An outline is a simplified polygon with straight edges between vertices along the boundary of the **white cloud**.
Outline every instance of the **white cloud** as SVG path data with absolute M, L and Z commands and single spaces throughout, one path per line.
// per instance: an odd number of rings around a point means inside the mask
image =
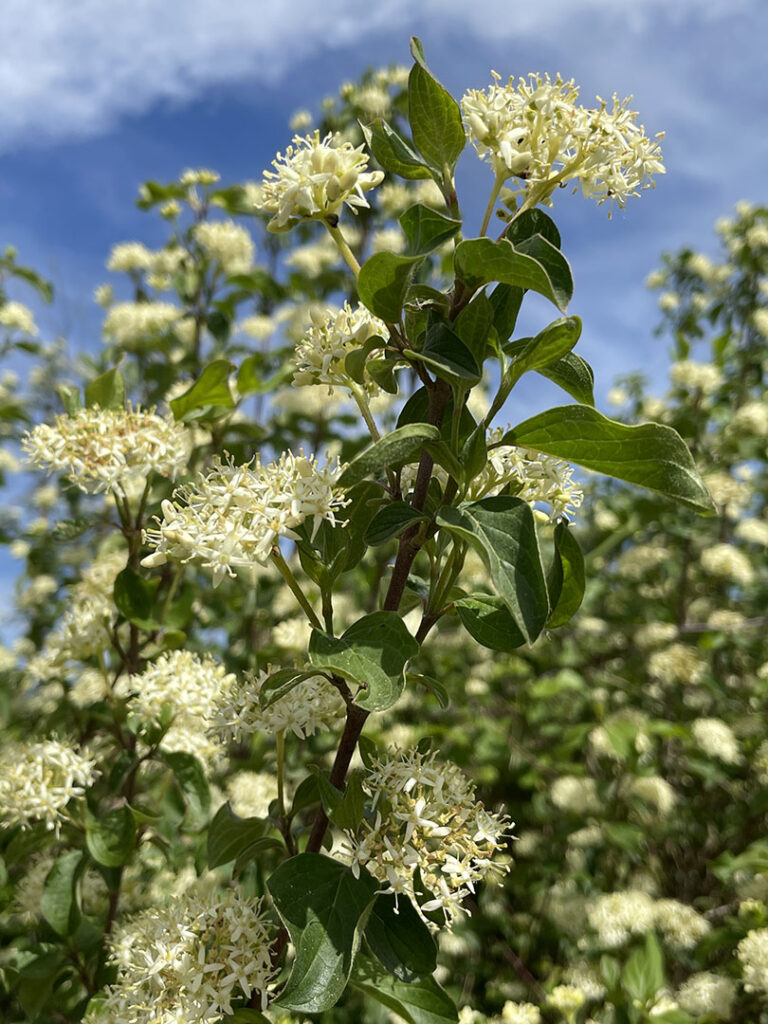
M 193 99 L 211 85 L 232 83 L 247 76 L 270 82 L 300 72 L 302 60 L 326 50 L 413 26 L 413 6 L 406 0 L 390 0 L 365 6 L 353 0 L 164 0 L 4 0 L 0 52 L 0 148 L 93 135 L 109 129 L 124 115 L 143 113 L 158 101 Z M 643 33 L 660 11 L 673 21 L 693 16 L 700 21 L 750 5 L 749 0 L 677 0 L 670 15 L 667 0 L 637 0 L 630 6 L 618 0 L 544 0 L 518 5 L 507 0 L 487 0 L 481 5 L 466 4 L 463 0 L 421 0 L 418 24 L 437 30 L 466 30 L 479 39 L 520 41 L 524 36 L 548 39 L 556 26 L 562 39 L 564 27 L 584 39 L 600 25 L 624 36 Z

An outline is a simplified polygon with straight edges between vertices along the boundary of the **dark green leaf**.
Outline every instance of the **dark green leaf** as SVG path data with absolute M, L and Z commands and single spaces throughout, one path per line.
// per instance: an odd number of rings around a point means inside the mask
M 128 620 L 143 627 L 152 627 L 152 610 L 156 586 L 144 579 L 130 568 L 126 568 L 119 573 L 115 580 L 113 591 L 113 598 L 118 611 Z
M 346 468 L 339 479 L 339 485 L 344 488 L 348 488 L 370 475 L 379 473 L 387 468 L 404 464 L 421 452 L 425 442 L 439 440 L 440 432 L 437 427 L 426 423 L 412 423 L 398 428 L 379 439 L 353 459 Z
M 449 217 L 421 204 L 416 204 L 407 209 L 398 219 L 406 238 L 408 247 L 407 255 L 416 257 L 426 255 L 434 251 L 456 234 L 461 228 L 461 221 Z
M 400 980 L 406 982 L 413 981 L 422 976 L 432 974 L 436 967 L 436 947 L 430 931 L 417 912 L 409 899 L 402 894 L 397 895 L 387 893 L 378 895 L 365 930 L 365 939 L 370 949 L 385 969 Z
M 547 621 L 548 628 L 556 628 L 568 622 L 582 604 L 585 587 L 585 573 L 584 558 L 577 540 L 566 524 L 560 521 L 554 528 L 554 559 L 547 582 L 552 610 Z
M 458 384 L 465 387 L 474 385 L 480 379 L 481 371 L 472 353 L 460 338 L 445 324 L 437 323 L 428 329 L 424 346 L 420 351 L 408 350 L 405 354 L 411 359 L 419 360 L 429 366 L 442 378 L 453 384 Z
M 361 123 L 361 127 L 369 150 L 384 170 L 407 179 L 422 179 L 431 177 L 433 173 L 418 155 L 409 142 L 388 124 L 379 118 L 366 125 Z
M 351 626 L 338 639 L 315 630 L 311 633 L 308 652 L 310 663 L 317 668 L 337 673 L 349 681 L 358 684 L 364 688 L 356 699 L 357 703 L 368 711 L 381 711 L 393 705 L 403 691 L 405 665 L 418 651 L 419 645 L 408 631 L 399 615 L 391 611 L 379 611 L 363 617 Z
M 271 1024 L 271 1020 L 258 1011 L 250 1008 L 238 1008 L 233 1011 L 233 1013 L 222 1018 L 222 1024 Z
M 246 358 L 241 364 L 236 377 L 237 389 L 240 395 L 245 396 L 253 394 L 264 394 L 275 390 L 292 377 L 293 367 L 289 362 L 270 377 L 264 377 L 261 371 L 264 366 L 264 358 L 260 352 Z
M 296 954 L 289 980 L 276 1004 L 299 1013 L 319 1013 L 334 1006 L 345 989 L 366 922 L 379 884 L 362 868 L 358 879 L 341 863 L 315 853 L 303 853 L 284 862 L 273 873 L 267 883 L 272 899 L 296 949 Z
M 490 301 L 481 291 L 459 314 L 453 323 L 453 329 L 458 336 L 471 352 L 478 366 L 481 367 L 486 356 L 488 347 L 488 340 L 492 329 L 494 317 L 494 309 Z
M 458 481 L 462 481 L 464 471 L 461 463 L 457 457 L 451 450 L 445 440 L 441 439 L 438 441 L 429 441 L 425 443 L 424 448 L 430 455 L 435 463 L 443 467 L 451 477 Z
M 307 679 L 317 675 L 316 671 L 312 670 L 292 668 L 284 668 L 270 673 L 264 681 L 259 692 L 259 702 L 262 707 L 268 707 L 288 694 L 297 686 Z
M 362 820 L 365 808 L 365 795 L 362 785 L 361 777 L 359 772 L 354 772 L 348 777 L 342 798 L 329 816 L 332 821 L 340 830 L 354 832 Z
M 235 366 L 228 359 L 218 359 L 207 365 L 198 379 L 188 390 L 170 403 L 175 418 L 179 420 L 189 417 L 190 413 L 200 409 L 205 410 L 215 406 L 229 408 L 234 404 L 228 381 L 229 376 Z
M 413 37 L 411 49 L 415 62 L 410 74 L 408 90 L 409 108 L 409 120 L 415 146 L 429 165 L 442 172 L 445 167 L 450 175 L 466 143 L 466 137 L 458 104 L 442 85 L 436 80 L 427 67 L 421 43 Z
M 650 423 L 630 426 L 609 419 L 587 405 L 574 405 L 554 408 L 530 418 L 504 435 L 503 444 L 515 444 L 564 459 L 600 473 L 648 488 L 704 514 L 712 514 L 713 506 L 688 449 L 676 431 L 667 426 Z
M 125 409 L 125 385 L 124 380 L 117 368 L 113 368 L 98 377 L 85 386 L 85 403 L 87 407 L 97 406 L 102 409 L 121 410 Z
M 515 328 L 517 319 L 524 295 L 523 288 L 508 284 L 498 284 L 490 294 L 489 299 L 493 312 L 493 325 L 496 330 L 499 339 L 503 342 L 510 337 Z
M 423 258 L 400 256 L 390 252 L 379 252 L 372 255 L 361 268 L 357 283 L 359 298 L 372 313 L 388 323 L 397 323 L 400 319 L 406 293 L 415 269 Z
M 348 353 L 344 361 L 345 370 L 356 383 L 361 384 L 365 383 L 365 376 L 366 362 L 371 353 L 378 348 L 382 348 L 386 345 L 384 339 L 378 336 L 372 336 L 367 340 L 363 346 Z
M 487 449 L 485 425 L 481 422 L 465 441 L 461 448 L 460 460 L 464 470 L 466 480 L 471 481 L 482 471 L 487 463 Z
M 163 754 L 164 759 L 171 769 L 191 814 L 196 823 L 207 818 L 210 808 L 210 793 L 205 772 L 198 759 L 191 754 L 184 752 L 173 752 Z
M 561 237 L 558 229 L 553 220 L 540 209 L 532 209 L 523 212 L 511 222 L 505 233 L 506 237 L 515 245 L 538 234 L 542 236 L 557 248 L 561 248 Z
M 493 281 L 535 291 L 551 301 L 564 313 L 572 293 L 572 284 L 568 287 L 570 272 L 566 276 L 567 263 L 558 250 L 542 239 L 542 245 L 532 247 L 531 253 L 519 251 L 506 239 L 495 242 L 486 238 L 465 240 L 456 247 L 454 262 L 457 277 L 473 290 L 487 283 Z M 531 246 L 530 240 L 525 246 Z
M 587 405 L 594 406 L 594 374 L 588 363 L 576 353 L 569 352 L 556 362 L 546 366 L 537 368 L 537 372 L 559 386 L 579 402 Z
M 484 499 L 461 508 L 445 507 L 438 514 L 437 523 L 473 546 L 483 560 L 499 595 L 504 601 L 526 641 L 532 642 L 541 632 L 549 612 L 547 592 L 532 510 L 526 502 L 514 497 L 499 496 Z
M 546 269 L 560 308 L 564 311 L 573 296 L 573 278 L 569 263 L 558 247 L 542 235 L 537 234 L 515 244 L 516 251 L 531 255 Z
M 24 964 L 19 973 L 19 982 L 15 990 L 15 994 L 28 1020 L 35 1020 L 51 997 L 57 978 L 68 962 L 67 958 L 63 950 L 52 950 L 41 955 Z
M 80 913 L 76 896 L 76 882 L 82 866 L 83 854 L 81 850 L 71 850 L 58 855 L 44 883 L 40 904 L 41 914 L 58 935 L 67 936 L 74 932 L 80 919 Z
M 234 860 L 240 865 L 262 850 L 281 846 L 276 839 L 265 836 L 266 826 L 263 820 L 256 818 L 241 818 L 234 814 L 228 801 L 218 811 L 208 827 L 207 842 L 207 858 L 208 868 L 212 869 Z
M 378 510 L 369 524 L 365 536 L 366 544 L 375 546 L 383 543 L 398 535 L 409 526 L 426 518 L 423 514 L 404 501 L 396 501 L 383 506 Z
M 456 1008 L 451 999 L 431 976 L 408 982 L 401 981 L 377 968 L 374 962 L 366 961 L 364 967 L 359 963 L 351 983 L 356 989 L 393 1011 L 410 1024 L 455 1024 L 458 1019 Z
M 86 820 L 86 844 L 89 852 L 95 861 L 107 867 L 119 867 L 128 861 L 136 847 L 136 828 L 133 814 L 127 806 L 122 806 L 98 816 L 88 813 Z
M 498 651 L 511 652 L 525 643 L 525 639 L 505 603 L 500 597 L 478 593 L 459 599 L 453 603 L 463 625 L 474 639 L 487 648 Z

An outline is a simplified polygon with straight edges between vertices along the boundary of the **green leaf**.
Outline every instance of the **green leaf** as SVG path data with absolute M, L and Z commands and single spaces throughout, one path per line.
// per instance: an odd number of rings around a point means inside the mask
M 473 290 L 489 282 L 494 281 L 534 291 L 548 299 L 564 312 L 572 293 L 572 281 L 570 288 L 566 285 L 570 275 L 563 276 L 567 263 L 555 248 L 544 240 L 542 246 L 534 246 L 531 253 L 519 251 L 505 238 L 495 242 L 486 238 L 464 240 L 455 249 L 454 264 L 457 277 Z M 556 262 L 553 254 L 557 254 L 561 262 Z M 552 270 L 556 270 L 555 277 L 551 276 Z
M 424 975 L 431 975 L 436 968 L 436 946 L 430 931 L 417 912 L 409 899 L 402 894 L 397 895 L 386 893 L 377 896 L 365 930 L 365 939 L 370 949 L 384 968 L 401 981 L 410 982 Z
M 40 902 L 40 909 L 43 916 L 57 934 L 63 937 L 70 935 L 75 931 L 81 917 L 76 896 L 76 883 L 82 866 L 83 854 L 81 850 L 70 850 L 58 856 L 46 878 Z
M 348 777 L 343 795 L 337 805 L 329 815 L 332 822 L 341 830 L 353 832 L 358 828 L 363 817 L 365 808 L 365 793 L 363 789 L 361 776 L 359 772 L 353 772 Z
M 408 90 L 409 110 L 409 120 L 415 146 L 429 165 L 441 172 L 446 168 L 450 175 L 466 143 L 466 137 L 458 104 L 442 85 L 434 77 L 427 66 L 420 41 L 413 36 L 411 48 L 415 63 L 410 73 Z
M 410 143 L 388 124 L 379 118 L 366 125 L 361 123 L 361 127 L 369 150 L 384 170 L 406 179 L 425 179 L 433 176 L 433 172 L 423 161 L 412 147 Z
M 82 407 L 82 402 L 79 389 L 70 385 L 61 385 L 56 388 L 56 391 L 68 416 L 74 416 Z
M 567 355 L 579 339 L 581 332 L 581 319 L 574 316 L 558 319 L 549 325 L 534 338 L 521 339 L 503 346 L 504 351 L 514 359 L 504 374 L 499 390 L 491 406 L 488 416 L 489 422 L 502 407 L 515 385 L 526 372 L 541 369 L 559 361 L 563 356 Z
M 315 670 L 291 668 L 283 668 L 270 673 L 264 681 L 259 692 L 259 704 L 265 708 L 270 706 L 285 696 L 301 683 L 307 679 L 317 675 Z
M 493 325 L 496 330 L 498 337 L 502 342 L 509 338 L 515 329 L 517 319 L 524 295 L 523 288 L 508 284 L 498 284 L 489 295 L 489 300 L 493 313 Z
M 191 754 L 184 752 L 163 753 L 164 759 L 171 769 L 193 819 L 197 822 L 207 819 L 210 809 L 210 793 L 205 772 L 199 760 Z
M 119 867 L 128 861 L 136 847 L 136 829 L 134 817 L 128 806 L 121 806 L 97 817 L 88 812 L 86 819 L 86 844 L 89 852 L 95 861 L 107 867 Z
M 464 469 L 465 479 L 470 482 L 483 470 L 487 463 L 487 446 L 485 425 L 481 422 L 463 443 L 459 459 Z
M 622 983 L 625 990 L 632 998 L 642 1004 L 647 1004 L 653 999 L 658 991 L 664 987 L 664 972 L 661 952 L 656 935 L 650 932 L 646 934 L 645 947 L 636 949 L 631 954 L 624 968 L 622 975 Z
M 547 592 L 533 514 L 529 504 L 515 497 L 499 496 L 484 499 L 461 508 L 447 507 L 440 510 L 437 517 L 438 524 L 472 545 L 488 569 L 497 592 L 504 601 L 526 642 L 533 642 L 542 630 L 549 612 Z
M 362 385 L 365 381 L 366 362 L 371 353 L 378 348 L 383 348 L 386 344 L 383 338 L 375 335 L 366 340 L 362 347 L 350 351 L 345 357 L 344 366 L 346 373 L 357 383 Z
M 535 235 L 540 235 L 557 248 L 561 248 L 561 237 L 558 229 L 553 220 L 540 209 L 532 209 L 523 212 L 512 221 L 504 234 L 512 243 L 516 245 Z
M 427 255 L 438 248 L 452 237 L 461 229 L 462 223 L 422 204 L 416 204 L 408 208 L 398 219 L 407 240 L 407 255 L 415 257 Z
M 425 363 L 433 369 L 437 375 L 451 383 L 470 387 L 478 382 L 481 375 L 481 371 L 471 351 L 449 327 L 442 323 L 436 323 L 428 329 L 424 345 L 421 350 L 408 350 L 403 354 L 413 360 L 418 360 Z
M 547 582 L 552 610 L 547 621 L 548 628 L 556 628 L 568 622 L 579 608 L 583 599 L 585 587 L 585 573 L 584 558 L 577 540 L 567 524 L 560 522 L 554 528 L 554 559 Z
M 118 610 L 127 620 L 144 628 L 152 628 L 154 624 L 152 617 L 152 611 L 156 585 L 146 580 L 130 568 L 126 568 L 119 573 L 115 579 L 113 590 L 113 599 Z
M 699 475 L 689 450 L 677 432 L 668 426 L 651 423 L 630 426 L 609 419 L 590 407 L 581 404 L 554 408 L 528 419 L 505 434 L 502 443 L 518 445 L 561 458 L 591 470 L 648 488 L 704 514 L 712 514 L 713 506 L 710 497 Z
M 471 352 L 478 366 L 482 366 L 487 353 L 489 336 L 493 327 L 494 309 L 490 301 L 481 291 L 473 299 L 459 314 L 453 323 L 453 329 L 458 336 Z
M 229 375 L 235 367 L 228 359 L 218 359 L 207 365 L 198 379 L 188 390 L 170 403 L 174 415 L 177 420 L 184 419 L 197 410 L 207 410 L 215 406 L 227 408 L 231 408 L 234 404 L 228 381 Z
M 579 402 L 587 405 L 594 406 L 594 374 L 589 364 L 581 357 L 573 352 L 569 352 L 554 363 L 537 368 L 537 372 L 559 386 Z
M 121 410 L 125 409 L 125 382 L 117 368 L 113 368 L 96 378 L 85 386 L 85 403 L 87 407 L 98 406 L 102 409 Z
M 334 1006 L 345 989 L 378 886 L 377 882 L 362 868 L 358 879 L 341 863 L 315 853 L 303 853 L 284 862 L 272 873 L 267 885 L 275 906 L 289 934 L 296 951 L 290 978 L 276 1004 L 299 1013 L 320 1013 Z
M 258 1011 L 250 1008 L 236 1008 L 233 1013 L 222 1018 L 222 1024 L 271 1024 L 271 1020 Z
M 237 391 L 243 396 L 254 394 L 264 394 L 275 390 L 292 377 L 293 367 L 289 362 L 270 377 L 264 378 L 259 371 L 264 365 L 264 357 L 260 352 L 246 358 L 241 364 L 236 377 Z
M 536 234 L 529 238 L 515 243 L 516 250 L 534 258 L 545 268 L 552 283 L 555 294 L 558 298 L 558 307 L 564 310 L 572 298 L 574 286 L 571 269 L 567 260 L 558 247 L 542 235 Z
M 358 965 L 351 983 L 354 988 L 393 1011 L 410 1024 L 456 1024 L 458 1017 L 456 1008 L 451 999 L 432 977 L 425 977 L 408 982 L 401 981 L 377 968 L 374 962 L 366 961 L 364 965 Z
M 408 527 L 419 521 L 424 521 L 427 517 L 407 503 L 402 501 L 396 501 L 383 506 L 378 510 L 369 524 L 365 536 L 365 544 L 374 546 L 382 544 L 399 534 Z
M 52 950 L 41 955 L 24 964 L 19 971 L 19 982 L 15 990 L 15 994 L 28 1021 L 36 1020 L 50 998 L 59 975 L 69 962 L 63 950 Z
M 338 639 L 316 630 L 312 631 L 308 651 L 310 663 L 318 668 L 337 673 L 349 681 L 364 687 L 355 702 L 368 711 L 380 711 L 394 705 L 405 685 L 404 673 L 407 663 L 419 651 L 419 645 L 408 631 L 399 615 L 392 611 L 379 611 L 363 617 L 353 624 Z
M 464 628 L 482 645 L 490 649 L 509 653 L 523 645 L 526 641 L 505 603 L 500 597 L 478 593 L 456 600 L 454 605 Z
M 413 423 L 400 427 L 385 435 L 354 458 L 345 469 L 338 481 L 340 487 L 348 488 L 373 474 L 377 474 L 385 469 L 403 464 L 411 460 L 420 453 L 426 441 L 435 441 L 440 439 L 440 432 L 437 427 L 426 423 Z
M 444 468 L 455 480 L 460 481 L 463 479 L 464 471 L 463 467 L 456 455 L 454 455 L 449 446 L 443 439 L 436 441 L 429 441 L 425 443 L 424 447 L 433 459 L 433 461 Z
M 376 316 L 388 323 L 397 323 L 400 319 L 404 301 L 412 276 L 423 257 L 407 257 L 384 251 L 373 254 L 361 267 L 357 284 L 360 301 Z
M 276 839 L 265 836 L 266 826 L 265 822 L 257 818 L 241 818 L 234 814 L 228 801 L 218 811 L 208 827 L 207 842 L 207 868 L 212 869 L 236 859 L 236 869 L 263 850 L 282 846 Z

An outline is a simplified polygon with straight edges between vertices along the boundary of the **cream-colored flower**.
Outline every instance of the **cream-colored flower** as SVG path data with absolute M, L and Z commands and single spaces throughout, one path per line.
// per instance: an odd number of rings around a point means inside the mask
M 369 206 L 364 193 L 383 181 L 383 171 L 367 171 L 368 158 L 363 145 L 355 147 L 339 135 L 328 134 L 321 140 L 317 132 L 303 137 L 295 136 L 291 145 L 272 162 L 275 171 L 264 171 L 258 208 L 272 215 L 268 225 L 271 231 L 287 231 L 298 221 L 310 219 L 324 219 L 338 215 L 345 203 L 353 212 Z
M 360 348 L 371 338 L 377 336 L 388 341 L 389 333 L 385 323 L 372 315 L 361 303 L 353 308 L 346 302 L 341 309 L 316 309 L 311 312 L 312 324 L 296 347 L 296 370 L 293 380 L 294 385 L 326 384 L 332 392 L 333 386 L 350 386 L 352 382 L 345 368 L 345 359 L 348 354 Z M 375 395 L 380 389 L 374 381 L 366 378 L 366 391 Z
M 629 99 L 620 100 L 614 95 L 611 107 L 599 98 L 597 107 L 589 109 L 578 105 L 579 91 L 572 80 L 531 74 L 527 79 L 510 79 L 507 85 L 501 85 L 499 75 L 487 90 L 469 90 L 460 102 L 467 132 L 479 155 L 489 160 L 498 179 L 518 176 L 525 181 L 528 194 L 535 196 L 537 202 L 550 203 L 550 196 L 558 185 L 571 182 L 586 197 L 597 198 L 599 205 L 610 199 L 622 208 L 628 198 L 653 185 L 653 175 L 664 173 L 660 144 L 661 134 L 651 140 L 637 121 L 637 113 L 628 108 Z
M 112 340 L 118 345 L 129 349 L 137 344 L 154 339 L 169 332 L 175 321 L 179 319 L 182 311 L 172 304 L 161 302 L 121 302 L 112 306 L 104 322 L 103 331 L 105 337 Z
M 234 275 L 247 273 L 253 267 L 254 245 L 250 235 L 246 229 L 231 220 L 223 221 L 206 221 L 199 224 L 193 229 L 194 238 L 210 259 L 215 260 L 226 274 Z
M 677 1002 L 683 1010 L 695 1016 L 724 1021 L 730 1021 L 736 990 L 736 984 L 732 979 L 712 972 L 700 972 L 690 976 L 677 992 Z
M 48 829 L 58 831 L 62 812 L 71 799 L 82 796 L 98 774 L 93 760 L 67 743 L 52 738 L 36 743 L 7 743 L 0 756 L 0 818 L 6 827 L 18 824 L 25 827 L 35 821 L 43 821 Z

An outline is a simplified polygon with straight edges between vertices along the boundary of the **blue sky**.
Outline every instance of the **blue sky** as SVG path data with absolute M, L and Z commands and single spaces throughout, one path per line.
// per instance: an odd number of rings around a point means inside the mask
M 657 393 L 664 388 L 665 342 L 652 336 L 656 302 L 642 284 L 662 252 L 686 244 L 713 253 L 712 223 L 742 198 L 764 202 L 768 148 L 765 42 L 768 37 L 768 6 L 759 0 L 569 0 L 538 0 L 534 3 L 422 1 L 387 0 L 366 10 L 349 0 L 226 0 L 4 0 L 0 76 L 0 245 L 15 244 L 21 260 L 38 268 L 58 286 L 55 306 L 39 315 L 44 334 L 62 333 L 76 350 L 99 344 L 100 314 L 91 297 L 112 243 L 129 239 L 158 242 L 154 220 L 133 207 L 138 183 L 146 178 L 172 179 L 186 166 L 214 166 L 226 181 L 255 179 L 289 140 L 287 121 L 294 109 L 308 107 L 371 64 L 408 63 L 408 35 L 421 35 L 432 69 L 455 94 L 490 83 L 490 68 L 505 77 L 541 70 L 576 78 L 586 102 L 596 95 L 631 94 L 649 132 L 665 131 L 666 177 L 611 221 L 590 202 L 563 194 L 555 212 L 577 285 L 572 310 L 585 320 L 580 352 L 595 365 L 602 399 L 614 376 L 640 368 L 652 376 Z M 491 179 L 469 151 L 459 178 L 471 198 L 464 208 L 478 224 Z

